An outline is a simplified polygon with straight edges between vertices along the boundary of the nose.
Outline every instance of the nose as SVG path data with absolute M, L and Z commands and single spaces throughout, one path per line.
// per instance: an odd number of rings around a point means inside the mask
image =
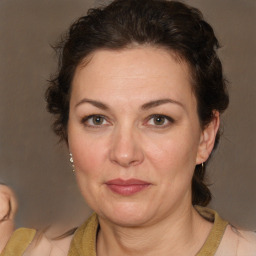
M 144 158 L 143 150 L 142 149 L 139 141 L 139 137 L 136 134 L 132 128 L 117 128 L 114 132 L 111 143 L 110 154 L 110 159 L 112 163 L 117 164 L 125 168 L 138 165 L 143 162 Z

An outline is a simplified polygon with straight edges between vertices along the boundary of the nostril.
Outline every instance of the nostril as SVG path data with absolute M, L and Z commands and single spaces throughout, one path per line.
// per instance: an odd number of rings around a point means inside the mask
M 142 161 L 137 160 L 127 161 L 114 160 L 113 162 L 112 160 L 113 163 L 119 165 L 123 167 L 127 167 L 126 168 L 128 167 L 135 166 L 141 163 Z
M 130 162 L 129 165 L 130 166 L 134 166 L 140 163 L 140 161 L 138 160 L 134 160 Z
M 129 154 L 124 155 L 112 154 L 111 158 L 110 159 L 113 163 L 117 164 L 123 167 L 127 167 L 134 166 L 139 164 L 144 161 L 144 156 L 142 152 L 136 151 L 138 152 L 133 152 L 132 154 L 128 155 Z

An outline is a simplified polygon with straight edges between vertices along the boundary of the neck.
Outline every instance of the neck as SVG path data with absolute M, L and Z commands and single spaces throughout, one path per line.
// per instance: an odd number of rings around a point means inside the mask
M 109 222 L 104 219 L 99 218 L 101 228 L 98 236 L 97 245 L 97 255 L 104 256 L 112 255 L 113 256 L 121 255 L 128 256 L 136 256 L 143 255 L 147 256 L 156 255 L 195 255 L 203 245 L 210 231 L 212 224 L 203 219 L 191 205 L 185 208 L 180 207 L 180 210 L 167 216 L 160 221 L 158 221 L 154 224 L 137 227 L 122 227 Z

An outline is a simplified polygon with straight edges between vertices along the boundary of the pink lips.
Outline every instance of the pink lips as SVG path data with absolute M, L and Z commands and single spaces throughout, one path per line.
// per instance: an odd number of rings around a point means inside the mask
M 106 182 L 106 184 L 113 192 L 121 195 L 126 196 L 132 195 L 141 191 L 151 185 L 150 183 L 141 180 L 135 179 L 124 180 L 120 179 L 116 179 Z

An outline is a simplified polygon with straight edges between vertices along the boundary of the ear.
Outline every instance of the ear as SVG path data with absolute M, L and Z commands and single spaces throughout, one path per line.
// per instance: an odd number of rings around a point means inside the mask
M 211 153 L 213 149 L 217 132 L 218 132 L 220 121 L 219 112 L 217 111 L 213 111 L 213 118 L 211 122 L 205 128 L 201 133 L 200 137 L 200 141 L 197 154 L 196 163 L 196 164 L 200 164 L 205 162 L 207 160 Z

